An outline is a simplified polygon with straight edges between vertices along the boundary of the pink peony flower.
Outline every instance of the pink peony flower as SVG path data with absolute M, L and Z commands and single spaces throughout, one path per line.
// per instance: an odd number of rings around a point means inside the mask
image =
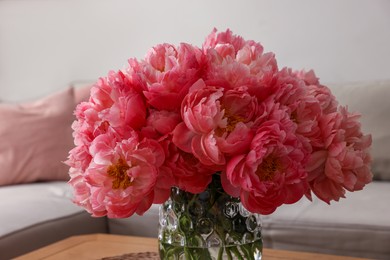
M 118 142 L 118 137 L 111 129 L 106 133 L 95 138 L 90 147 L 90 153 L 94 159 L 84 173 L 80 172 L 71 177 L 70 183 L 77 186 L 81 177 L 87 185 L 75 190 L 76 194 L 76 198 L 82 196 L 85 200 L 76 202 L 84 206 L 95 216 L 99 216 L 106 215 L 112 218 L 118 218 L 127 217 L 135 213 L 141 214 L 149 208 L 153 201 L 154 196 L 153 190 L 158 174 L 158 167 L 161 166 L 164 160 L 164 154 L 160 145 L 154 140 L 146 140 L 139 141 L 137 135 L 133 134 L 129 139 Z M 85 191 L 88 187 L 89 192 Z
M 169 44 L 164 44 L 158 45 L 149 51 L 144 61 L 142 61 L 135 66 L 131 66 L 128 70 L 130 74 L 134 73 L 142 77 L 146 84 L 146 89 L 143 93 L 147 99 L 149 104 L 159 110 L 166 110 L 171 111 L 180 109 L 180 105 L 182 100 L 187 93 L 190 86 L 202 76 L 203 70 L 204 56 L 199 48 L 183 43 L 178 48 Z M 131 60 L 132 65 L 137 61 Z
M 193 153 L 204 165 L 215 166 L 215 170 L 220 169 L 217 165 L 224 165 L 227 157 L 242 153 L 248 150 L 253 134 L 251 127 L 257 108 L 256 98 L 251 96 L 244 89 L 230 90 L 226 90 L 205 85 L 204 81 L 199 81 L 192 86 L 190 92 L 183 101 L 182 108 L 182 113 L 183 123 L 179 124 L 173 133 L 174 134 L 173 141 L 179 148 L 188 153 Z
M 72 149 L 69 153 L 69 159 L 65 162 L 72 168 L 80 170 L 81 172 L 85 172 L 85 171 L 89 166 L 93 158 L 91 154 L 89 152 L 89 147 L 86 145 L 79 145 Z
M 171 169 L 170 168 L 163 165 L 159 168 L 159 172 L 154 189 L 154 196 L 153 203 L 156 204 L 161 204 L 168 200 L 171 193 L 171 188 L 175 186 L 177 186 L 175 180 L 175 178 Z
M 294 203 L 300 199 L 308 190 L 308 185 L 306 179 L 307 174 L 304 167 L 308 157 L 308 153 L 304 150 L 302 144 L 295 134 L 295 126 L 292 121 L 286 120 L 283 124 L 279 121 L 270 120 L 261 125 L 252 141 L 249 153 L 236 156 L 227 163 L 226 178 L 232 185 L 224 186 L 225 190 L 232 195 L 239 193 L 243 204 L 249 211 L 265 214 L 271 214 L 276 208 L 285 203 L 289 204 Z
M 219 89 L 211 87 L 206 88 L 203 81 L 199 81 L 194 86 L 192 92 L 187 95 L 183 101 L 182 112 L 183 123 L 179 124 L 176 128 L 174 132 L 173 142 L 184 151 L 188 153 L 193 153 L 203 164 L 210 165 L 222 165 L 225 163 L 225 159 L 223 155 L 216 145 L 214 130 L 220 127 L 223 128 L 226 126 L 227 120 L 223 118 L 224 113 L 220 103 L 219 99 L 223 94 L 223 89 Z M 186 144 L 181 140 L 182 136 L 187 137 L 185 138 Z
M 267 94 L 267 87 L 272 80 L 274 75 L 278 70 L 275 58 L 273 53 L 263 53 L 263 46 L 253 41 L 245 41 L 242 37 L 233 35 L 230 30 L 220 33 L 215 30 L 207 37 L 202 49 L 206 55 L 209 62 L 208 69 L 205 80 L 208 85 L 222 86 L 227 89 L 238 88 L 245 86 L 248 88 L 248 92 L 263 100 Z
M 311 70 L 307 72 L 303 71 L 294 72 L 294 73 L 298 78 L 303 79 L 305 83 L 310 94 L 314 96 L 319 102 L 323 111 L 323 113 L 327 113 L 325 114 L 336 112 L 337 110 L 338 103 L 328 87 L 321 85 L 313 70 Z
M 182 121 L 179 113 L 170 111 L 162 110 L 161 111 L 153 109 L 150 109 L 148 118 L 146 120 L 146 125 L 142 128 L 141 132 L 145 137 L 149 138 L 158 139 L 162 136 L 164 136 L 172 133 L 176 126 Z
M 146 116 L 146 108 L 144 99 L 141 93 L 138 92 L 135 87 L 133 87 L 131 83 L 122 72 L 115 73 L 111 72 L 104 83 L 102 80 L 102 84 L 108 84 L 110 87 L 110 91 L 109 96 L 112 101 L 112 104 L 104 109 L 99 114 L 101 121 L 106 122 L 118 132 L 125 136 L 129 128 L 135 129 L 139 129 L 145 124 Z
M 196 133 L 202 134 L 203 133 L 208 133 L 213 130 L 219 127 L 224 127 L 227 122 L 223 118 L 224 112 L 219 99 L 223 96 L 223 89 L 210 86 L 206 86 L 202 80 L 200 80 L 192 86 L 192 91 L 184 98 L 181 111 L 182 115 L 183 121 L 190 130 Z
M 360 125 L 357 120 L 359 116 L 353 114 L 349 114 L 345 108 L 341 107 L 339 113 L 335 112 L 327 115 L 321 119 L 320 124 L 324 141 L 324 146 L 314 152 L 307 166 L 309 173 L 309 182 L 314 193 L 322 200 L 328 203 L 332 200 L 338 201 L 341 198 L 345 197 L 345 190 L 351 191 L 360 190 L 368 183 L 372 181 L 372 173 L 370 172 L 369 165 L 371 160 L 368 150 L 371 144 L 371 136 L 362 134 L 360 130 Z
M 224 32 L 220 33 L 217 33 L 217 29 L 214 28 L 212 32 L 207 36 L 204 43 L 203 44 L 203 50 L 211 49 L 215 49 L 224 56 L 228 56 L 222 54 L 225 53 L 231 56 L 235 56 L 238 51 L 239 50 L 244 47 L 245 43 L 245 41 L 242 37 L 235 35 L 233 35 L 232 31 L 228 29 Z M 259 44 L 257 45 L 260 49 L 261 52 L 263 47 Z M 231 51 L 227 52 L 228 51 L 223 51 L 227 48 L 231 49 Z
M 102 134 L 99 127 L 95 128 L 95 122 L 99 121 L 98 112 L 91 102 L 82 102 L 76 107 L 75 114 L 79 121 L 74 121 L 72 125 L 74 141 L 75 145 L 89 145 L 96 135 Z
M 211 169 L 200 162 L 193 154 L 185 152 L 177 148 L 171 140 L 165 139 L 162 143 L 165 150 L 166 160 L 164 166 L 167 169 L 164 171 L 168 171 L 175 177 L 174 186 L 192 193 L 199 193 L 205 190 L 208 184 L 211 182 L 212 176 L 215 172 L 215 170 Z
M 84 144 L 89 145 L 94 138 L 105 133 L 109 127 L 113 128 L 116 132 L 124 137 L 134 129 L 138 129 L 145 124 L 146 116 L 146 108 L 144 99 L 141 95 L 122 72 L 110 72 L 107 78 L 102 78 L 92 87 L 90 101 L 79 104 L 76 109 L 75 113 L 78 120 L 73 124 L 74 136 L 76 145 Z
M 308 87 L 304 81 L 295 76 L 291 69 L 284 68 L 277 74 L 273 89 L 274 91 L 264 103 L 277 102 L 281 107 L 285 108 L 290 118 L 297 126 L 296 132 L 307 150 L 312 150 L 311 146 L 320 146 L 322 141 L 321 132 L 318 123 L 318 119 L 322 116 L 323 112 L 321 105 L 321 101 L 317 99 L 315 95 Z

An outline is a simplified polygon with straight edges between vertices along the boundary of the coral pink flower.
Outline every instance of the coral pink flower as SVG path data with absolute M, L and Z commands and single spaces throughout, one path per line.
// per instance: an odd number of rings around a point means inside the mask
M 309 173 L 309 179 L 311 187 L 316 196 L 328 203 L 332 200 L 338 201 L 340 198 L 345 197 L 345 190 L 351 191 L 360 190 L 373 179 L 369 167 L 371 160 L 368 151 L 371 141 L 371 136 L 362 134 L 358 120 L 359 116 L 353 114 L 349 114 L 345 108 L 341 107 L 339 113 L 332 113 L 324 116 L 320 122 L 323 138 L 324 136 L 324 148 L 315 150 L 307 166 Z
M 225 88 L 239 88 L 245 85 L 251 94 L 258 96 L 261 100 L 266 95 L 267 87 L 278 69 L 276 61 L 273 53 L 264 53 L 262 45 L 253 41 L 245 41 L 242 37 L 234 35 L 229 31 L 218 33 L 215 29 L 207 38 L 203 46 L 203 50 L 206 55 L 209 62 L 207 74 L 205 81 L 210 85 L 222 86 Z
M 134 67 L 130 67 L 128 71 L 132 74 L 134 73 L 140 75 L 146 82 L 146 89 L 143 93 L 147 99 L 149 104 L 159 110 L 166 110 L 171 111 L 180 109 L 180 105 L 182 100 L 187 93 L 189 88 L 198 78 L 202 76 L 203 70 L 204 56 L 202 52 L 199 48 L 183 43 L 177 49 L 175 46 L 168 44 L 157 45 L 149 51 L 144 61 L 142 61 Z M 136 63 L 133 59 L 130 63 Z
M 96 136 L 100 134 L 100 129 L 95 127 L 96 122 L 100 121 L 96 107 L 90 102 L 82 102 L 77 106 L 75 110 L 75 114 L 79 121 L 74 121 L 72 125 L 74 141 L 75 145 L 89 145 L 94 138 Z
M 85 181 L 83 177 L 84 172 L 83 172 L 76 168 L 71 166 L 69 171 L 70 179 L 69 183 L 72 187 L 74 192 L 73 191 L 74 199 L 73 197 L 74 202 L 85 207 L 85 209 L 86 207 L 88 212 L 92 212 L 91 206 L 89 202 L 90 192 L 90 188 L 86 182 Z
M 81 201 L 75 201 L 86 207 L 93 215 L 97 216 L 106 215 L 113 218 L 119 218 L 127 217 L 135 213 L 141 214 L 151 206 L 154 197 L 153 190 L 158 174 L 158 167 L 161 166 L 164 160 L 164 154 L 160 145 L 155 140 L 147 140 L 139 141 L 136 135 L 126 140 L 119 142 L 117 136 L 110 130 L 106 133 L 95 138 L 90 147 L 90 153 L 93 157 L 93 160 L 85 172 L 72 177 L 70 183 L 76 186 L 76 198 L 83 196 L 88 196 L 86 189 L 88 186 L 90 197 Z M 78 188 L 80 176 L 87 183 L 87 187 Z
M 299 78 L 303 80 L 307 86 L 310 95 L 313 95 L 319 102 L 324 113 L 326 114 L 336 112 L 337 110 L 338 103 L 328 87 L 321 85 L 313 70 L 306 72 L 302 70 L 303 71 L 297 71 L 293 73 Z
M 215 49 L 224 56 L 228 56 L 227 55 L 223 55 L 223 53 L 227 53 L 231 56 L 235 56 L 238 50 L 239 50 L 244 47 L 245 41 L 242 37 L 233 34 L 229 29 L 224 32 L 219 33 L 218 34 L 216 29 L 212 29 L 214 30 L 206 37 L 204 44 L 203 42 L 203 50 L 211 49 Z M 230 52 L 222 51 L 227 48 L 229 48 L 233 51 Z M 262 47 L 263 46 L 259 45 L 260 51 L 262 51 Z
M 90 101 L 79 104 L 76 109 L 75 113 L 78 120 L 73 124 L 75 143 L 78 145 L 84 144 L 88 145 L 93 139 L 101 134 L 106 133 L 108 127 L 112 127 L 116 132 L 124 137 L 134 129 L 138 129 L 145 124 L 146 116 L 146 108 L 143 96 L 136 89 L 128 79 L 122 72 L 110 72 L 107 78 L 101 78 L 91 89 L 91 94 Z
M 307 71 L 307 73 L 305 70 L 301 70 L 299 71 L 295 71 L 294 74 L 297 78 L 302 79 L 305 83 L 307 85 L 320 85 L 319 78 L 316 76 L 314 71 L 312 70 Z
M 74 147 L 69 153 L 69 157 L 67 161 L 64 163 L 66 163 L 71 167 L 79 170 L 83 172 L 87 169 L 92 160 L 92 156 L 89 152 L 89 147 L 86 145 L 81 145 Z
M 217 170 L 219 165 L 224 165 L 226 161 L 226 156 L 231 156 L 242 153 L 248 150 L 253 134 L 251 127 L 257 108 L 257 103 L 256 98 L 249 95 L 244 88 L 240 90 L 226 90 L 205 85 L 204 81 L 199 81 L 191 87 L 190 92 L 183 101 L 182 108 L 182 113 L 183 123 L 179 124 L 173 133 L 174 134 L 173 141 L 179 148 L 188 153 L 193 153 L 204 165 L 215 166 Z
M 286 121 L 282 126 L 281 122 L 270 120 L 260 126 L 251 144 L 251 149 L 249 153 L 234 157 L 228 162 L 226 174 L 226 179 L 230 182 L 231 186 L 224 186 L 225 190 L 232 195 L 239 193 L 243 204 L 249 211 L 265 214 L 271 214 L 276 208 L 285 203 L 293 203 L 299 200 L 308 190 L 308 185 L 306 181 L 306 172 L 304 166 L 308 156 L 299 140 L 294 133 L 295 127 L 293 123 Z
M 110 87 L 110 91 L 109 96 L 112 103 L 109 107 L 108 105 L 105 110 L 99 112 L 100 119 L 104 122 L 109 122 L 110 125 L 124 136 L 126 135 L 125 132 L 127 132 L 129 126 L 133 129 L 138 129 L 145 124 L 146 116 L 146 108 L 144 98 L 136 89 L 122 72 L 116 73 L 112 72 L 107 76 L 106 82 L 102 81 L 102 84 L 108 84 Z
M 317 99 L 315 95 L 308 87 L 304 81 L 296 77 L 292 70 L 284 67 L 277 75 L 274 83 L 273 93 L 265 101 L 266 103 L 273 102 L 280 104 L 280 106 L 285 108 L 290 118 L 297 126 L 296 132 L 305 144 L 306 149 L 312 150 L 310 146 L 320 146 L 322 142 L 321 132 L 318 123 L 318 119 L 322 116 L 323 112 L 321 105 L 321 101 Z
M 154 196 L 153 203 L 156 204 L 161 204 L 168 200 L 170 195 L 171 195 L 171 188 L 175 186 L 177 186 L 175 180 L 175 178 L 173 174 L 172 169 L 164 165 L 159 168 L 159 172 L 154 189 Z
M 207 133 L 219 127 L 223 128 L 226 124 L 226 118 L 224 121 L 223 118 L 224 112 L 219 99 L 223 96 L 223 89 L 204 85 L 206 84 L 201 80 L 200 80 L 192 87 L 192 91 L 184 98 L 181 111 L 182 115 L 183 121 L 190 130 L 198 134 Z
M 216 141 L 213 131 L 218 128 L 226 128 L 227 120 L 223 118 L 224 113 L 220 103 L 219 99 L 223 94 L 223 89 L 219 89 L 211 87 L 206 88 L 203 81 L 198 81 L 192 92 L 183 99 L 182 112 L 183 123 L 178 125 L 174 132 L 173 142 L 184 151 L 190 153 L 194 153 L 197 158 L 203 163 L 207 165 L 222 165 L 225 163 L 225 159 L 223 155 L 216 145 Z M 182 136 L 189 137 L 184 139 L 186 143 L 181 140 Z
M 165 166 L 170 169 L 175 179 L 175 186 L 188 192 L 194 193 L 199 193 L 205 190 L 207 186 L 212 180 L 212 175 L 216 171 L 202 164 L 193 154 L 184 152 L 176 147 L 170 140 L 166 140 L 164 143 L 166 153 L 166 157 Z
M 149 115 L 146 121 L 146 125 L 142 129 L 141 131 L 144 136 L 149 138 L 158 139 L 162 136 L 170 134 L 181 121 L 182 121 L 179 113 L 177 112 L 162 110 L 161 111 L 153 109 L 149 109 Z
M 204 191 L 212 179 L 212 174 L 214 174 L 215 170 L 210 169 L 200 163 L 198 159 L 191 154 L 183 152 L 178 152 L 176 160 L 174 165 L 172 162 L 168 164 L 171 168 L 176 179 L 177 188 L 178 187 L 184 190 L 195 194 Z

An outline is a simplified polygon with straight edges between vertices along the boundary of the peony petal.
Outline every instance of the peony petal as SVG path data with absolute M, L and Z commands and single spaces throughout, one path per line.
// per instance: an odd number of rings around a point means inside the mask
M 191 146 L 192 140 L 195 136 L 195 133 L 191 132 L 184 123 L 184 122 L 178 124 L 175 128 L 173 132 L 173 135 L 172 142 L 178 147 L 182 150 L 190 154 L 192 150 Z

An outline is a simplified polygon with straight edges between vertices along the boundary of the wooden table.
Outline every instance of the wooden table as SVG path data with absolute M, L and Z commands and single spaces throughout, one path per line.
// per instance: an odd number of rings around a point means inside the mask
M 20 260 L 24 259 L 27 260 L 39 259 L 66 260 L 100 259 L 106 257 L 121 255 L 128 253 L 145 252 L 157 252 L 158 248 L 157 241 L 155 238 L 136 237 L 106 234 L 94 234 L 90 235 L 86 235 L 74 236 L 63 240 L 16 258 L 16 259 Z M 265 248 L 263 251 L 263 259 L 268 260 L 294 259 L 295 260 L 354 260 L 361 259 L 363 258 L 358 258 L 320 254 L 270 249 Z

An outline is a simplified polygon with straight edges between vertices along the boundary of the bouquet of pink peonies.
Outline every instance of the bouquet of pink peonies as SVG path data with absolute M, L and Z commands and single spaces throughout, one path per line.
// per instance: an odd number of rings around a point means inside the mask
M 305 196 L 311 200 L 312 193 L 327 203 L 344 197 L 346 191 L 361 190 L 371 179 L 369 148 L 371 144 L 371 136 L 362 134 L 358 115 L 350 113 L 336 101 L 328 88 L 320 84 L 313 71 L 294 71 L 288 68 L 278 69 L 274 53 L 265 53 L 261 44 L 231 34 L 230 30 L 220 33 L 215 30 L 206 39 L 202 48 L 183 43 L 178 46 L 163 44 L 153 47 L 147 54 L 144 60 L 129 59 L 127 68 L 117 72 L 110 72 L 107 77 L 101 78 L 92 87 L 89 101 L 78 105 L 75 112 L 77 119 L 72 126 L 74 130 L 75 148 L 71 150 L 67 163 L 70 167 L 70 183 L 74 189 L 76 203 L 86 208 L 92 215 L 119 218 L 129 217 L 135 213 L 142 214 L 154 203 L 161 204 L 169 198 L 172 186 L 196 194 L 205 190 L 215 174 L 219 174 L 222 188 L 229 195 L 240 198 L 245 208 L 254 213 L 270 214 L 283 204 L 293 204 Z

